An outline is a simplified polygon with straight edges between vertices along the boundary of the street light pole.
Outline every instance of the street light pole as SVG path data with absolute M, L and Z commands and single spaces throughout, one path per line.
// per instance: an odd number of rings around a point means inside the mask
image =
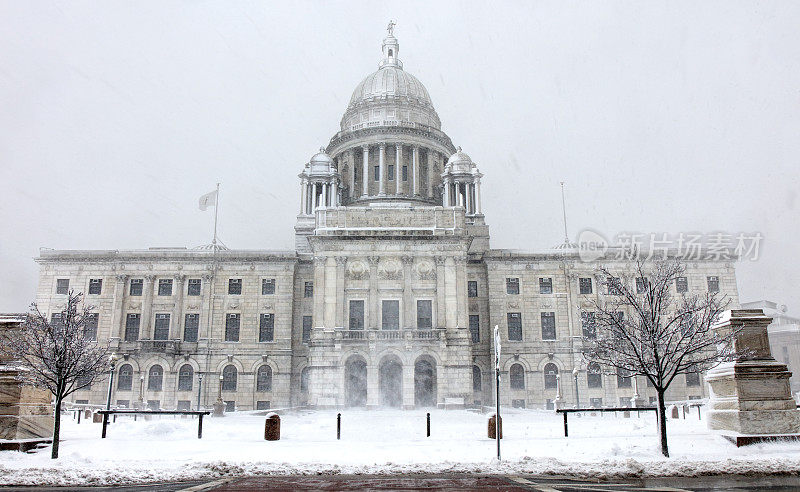
M 576 397 L 575 409 L 580 408 L 579 398 L 578 377 L 579 370 L 577 366 L 573 369 L 573 373 L 575 388 L 575 399 Z
M 144 379 L 145 381 L 144 375 L 140 375 L 140 394 L 139 396 L 140 410 L 144 410 Z
M 197 406 L 197 410 L 200 411 L 201 409 L 201 391 L 203 378 L 202 373 L 198 373 L 198 389 Z
M 109 356 L 110 366 L 111 364 L 110 373 L 110 377 L 108 390 L 106 410 L 110 410 L 110 406 L 112 394 L 115 365 L 117 358 L 115 353 L 113 353 Z
M 496 392 L 495 396 L 496 400 L 495 429 L 495 433 L 497 452 L 497 458 L 499 462 L 501 460 L 500 443 L 501 430 L 500 403 L 500 357 L 501 347 L 499 331 L 499 327 L 496 325 L 494 329 L 495 359 L 495 371 L 496 379 L 495 384 Z

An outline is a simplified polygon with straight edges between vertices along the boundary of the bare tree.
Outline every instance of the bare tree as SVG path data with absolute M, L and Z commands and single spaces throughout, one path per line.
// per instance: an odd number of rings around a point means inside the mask
M 31 305 L 31 310 L 21 328 L 2 333 L 2 349 L 5 355 L 26 370 L 25 381 L 48 390 L 53 394 L 55 402 L 54 431 L 51 458 L 58 458 L 61 405 L 65 398 L 77 390 L 87 387 L 104 376 L 110 367 L 108 347 L 98 345 L 93 334 L 95 319 L 88 306 L 82 305 L 82 294 L 69 291 L 66 307 L 49 321 L 40 311 L 35 303 Z
M 666 426 L 665 392 L 679 374 L 701 373 L 722 362 L 735 357 L 732 341 L 735 332 L 721 333 L 714 329 L 714 325 L 729 301 L 717 293 L 677 293 L 676 280 L 685 276 L 685 266 L 678 260 L 658 259 L 649 261 L 638 260 L 633 275 L 615 276 L 614 271 L 602 266 L 597 269 L 598 284 L 607 289 L 604 298 L 595 301 L 597 337 L 584 357 L 588 360 L 615 369 L 618 374 L 645 376 L 657 391 L 659 429 L 661 450 L 664 456 L 669 457 Z

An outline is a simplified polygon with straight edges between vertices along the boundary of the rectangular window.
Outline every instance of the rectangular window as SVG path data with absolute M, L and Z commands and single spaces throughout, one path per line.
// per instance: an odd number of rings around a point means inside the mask
M 408 181 L 408 166 L 404 166 L 406 165 L 402 166 L 402 181 Z
M 138 340 L 139 336 L 140 320 L 140 314 L 136 313 L 129 313 L 126 318 L 125 337 L 125 341 L 134 341 Z
M 399 300 L 382 300 L 382 330 L 399 330 Z
M 676 280 L 676 291 L 679 293 L 684 293 L 688 292 L 688 282 L 687 277 L 677 277 Z
M 228 292 L 229 295 L 241 295 L 242 291 L 242 279 L 229 279 Z
M 539 278 L 540 290 L 540 294 L 552 294 L 553 292 L 552 278 Z
M 507 294 L 516 295 L 520 293 L 519 286 L 519 278 L 506 278 L 506 284 Z
M 596 330 L 596 325 L 595 312 L 589 311 L 581 312 L 581 318 L 582 326 L 583 338 L 591 340 L 596 338 L 597 335 Z
M 541 317 L 542 339 L 545 340 L 556 340 L 556 333 L 555 312 L 542 312 Z
M 84 330 L 84 338 L 88 340 L 96 340 L 97 338 L 98 323 L 99 317 L 98 313 L 89 313 L 85 321 Z
M 155 411 L 160 409 L 160 400 L 148 400 L 147 403 L 147 409 Z M 160 391 L 160 386 L 157 391 Z
M 202 289 L 202 279 L 188 279 L 188 283 L 187 294 L 189 296 L 200 296 Z
M 191 401 L 187 400 L 178 400 L 177 403 L 176 410 L 181 411 L 190 411 L 191 409 Z
M 119 408 L 126 409 L 130 407 L 130 400 L 116 400 L 116 407 Z
M 275 294 L 275 279 L 274 278 L 270 279 L 262 279 L 262 295 L 271 295 Z
M 349 330 L 364 330 L 364 300 L 349 300 Z
M 686 378 L 686 385 L 689 387 L 695 387 L 700 386 L 700 377 L 699 373 L 695 372 L 689 372 L 685 374 Z
M 57 279 L 56 282 L 56 294 L 68 294 L 69 288 L 69 279 Z
M 170 314 L 156 314 L 155 319 L 155 323 L 153 339 L 156 340 L 169 340 Z
M 236 313 L 228 313 L 226 317 L 225 336 L 225 341 L 234 342 L 239 342 L 240 320 L 240 314 Z
M 468 281 L 468 297 L 478 297 L 478 288 L 477 281 Z
M 621 281 L 619 277 L 608 277 L 606 281 L 607 291 L 607 295 L 621 295 Z
M 638 294 L 642 294 L 646 293 L 648 286 L 648 282 L 646 278 L 642 277 L 638 277 L 635 279 L 636 287 L 636 293 Z
M 522 328 L 521 313 L 507 313 L 508 341 L 522 341 Z
M 715 276 L 708 276 L 707 279 L 708 286 L 708 290 L 710 293 L 714 293 L 719 292 L 719 277 Z
M 631 405 L 631 401 L 629 397 L 619 397 L 619 406 L 623 408 L 629 408 Z
M 602 403 L 602 398 L 590 398 L 590 406 L 593 408 L 602 408 L 603 404 Z
M 480 328 L 479 315 L 475 315 L 471 314 L 469 317 L 469 331 L 470 329 L 472 343 L 480 343 Z
M 257 401 L 256 406 L 256 410 L 266 410 L 270 409 L 270 401 Z
M 593 293 L 592 278 L 587 277 L 585 278 L 579 278 L 579 293 L 583 295 L 591 294 Z
M 262 313 L 260 317 L 259 332 L 259 342 L 270 342 L 274 341 L 274 314 L 268 313 Z
M 129 295 L 132 296 L 142 296 L 143 288 L 143 279 L 139 278 L 130 280 Z
M 630 388 L 632 385 L 632 379 L 629 372 L 618 368 L 617 375 L 617 384 L 618 388 Z
M 374 166 L 374 181 L 379 181 L 380 179 L 380 170 L 379 166 Z
M 172 296 L 172 286 L 173 284 L 172 279 L 159 279 L 158 288 L 158 296 Z
M 554 410 L 555 407 L 554 403 L 552 399 L 546 399 L 546 409 L 549 410 Z
M 87 292 L 91 295 L 100 295 L 102 291 L 102 279 L 90 279 L 89 288 L 89 292 Z
M 302 321 L 302 343 L 308 343 L 310 339 L 312 328 L 312 316 L 303 316 Z
M 236 408 L 236 402 L 231 400 L 227 400 L 229 401 L 225 401 L 225 411 L 226 413 L 235 412 Z
M 314 289 L 313 282 L 309 281 L 308 281 L 304 283 L 304 296 L 305 298 L 309 298 L 313 297 Z
M 417 300 L 417 329 L 432 329 L 432 300 Z
M 184 335 L 183 340 L 187 342 L 198 342 L 199 320 L 199 314 L 195 313 L 186 313 L 185 316 L 184 331 Z
M 512 399 L 512 408 L 520 408 L 524 409 L 525 407 L 525 400 L 523 399 Z
M 388 173 L 388 180 L 394 180 L 394 165 L 391 165 L 391 164 L 387 166 Z

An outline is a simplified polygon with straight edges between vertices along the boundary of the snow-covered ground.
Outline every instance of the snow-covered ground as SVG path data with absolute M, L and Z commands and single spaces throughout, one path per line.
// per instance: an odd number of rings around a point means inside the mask
M 49 458 L 49 448 L 34 454 L 0 451 L 0 484 L 102 484 L 173 480 L 208 479 L 230 475 L 257 474 L 448 472 L 497 473 L 580 474 L 591 476 L 659 476 L 719 473 L 800 473 L 800 443 L 776 443 L 737 448 L 710 430 L 693 414 L 685 420 L 670 420 L 668 425 L 671 459 L 661 458 L 653 414 L 625 418 L 621 416 L 569 416 L 569 438 L 563 437 L 562 417 L 550 411 L 508 409 L 504 414 L 504 434 L 501 463 L 495 460 L 495 442 L 487 438 L 486 416 L 470 411 L 431 410 L 432 437 L 425 437 L 425 411 L 342 411 L 342 439 L 336 440 L 336 411 L 299 411 L 282 415 L 281 441 L 265 441 L 263 437 L 265 416 L 239 412 L 220 419 L 204 418 L 203 440 L 196 439 L 197 419 L 168 416 L 148 421 L 124 418 L 109 427 L 109 438 L 100 440 L 100 425 L 85 421 L 79 425 L 68 416 L 64 418 L 60 458 L 54 461 Z

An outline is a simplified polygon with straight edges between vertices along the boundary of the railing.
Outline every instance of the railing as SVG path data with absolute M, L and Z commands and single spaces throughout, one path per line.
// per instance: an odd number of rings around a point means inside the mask
M 390 340 L 437 341 L 443 338 L 444 329 L 415 329 L 393 330 L 384 330 L 369 329 L 365 330 L 336 330 L 336 337 L 341 340 L 354 341 L 381 340 L 383 341 Z
M 376 332 L 377 339 L 382 340 L 398 340 L 403 339 L 403 332 L 396 330 L 381 330 Z
M 144 352 L 155 352 L 172 354 L 180 352 L 181 345 L 181 341 L 177 340 L 139 340 L 139 349 Z
M 366 338 L 366 332 L 363 330 L 341 330 L 342 339 L 349 340 L 362 340 Z

